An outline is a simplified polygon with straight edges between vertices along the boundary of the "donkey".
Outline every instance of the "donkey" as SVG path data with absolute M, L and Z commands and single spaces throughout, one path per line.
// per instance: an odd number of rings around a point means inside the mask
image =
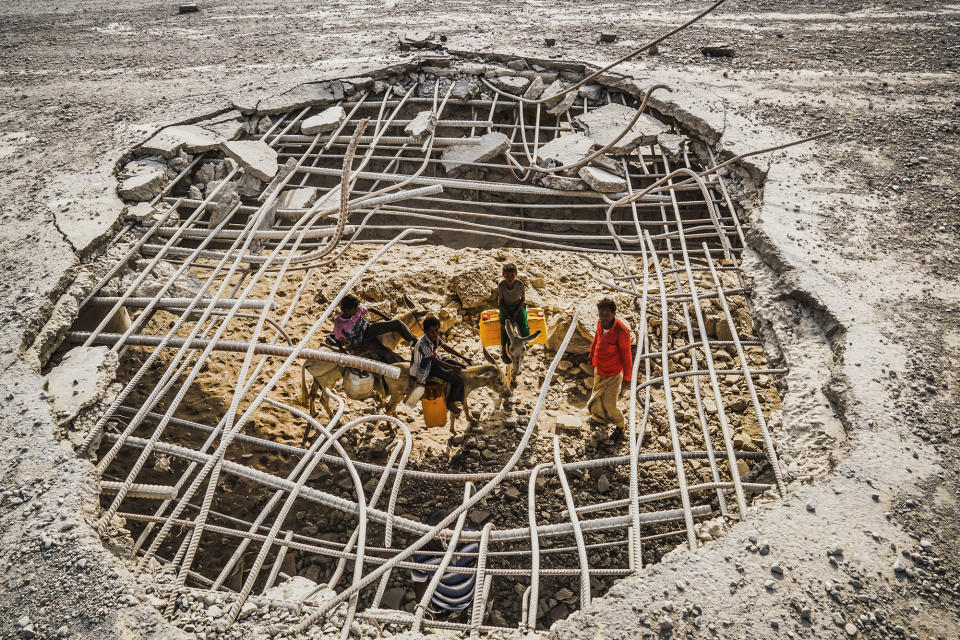
M 516 325 L 512 320 L 504 319 L 504 326 L 507 339 L 507 344 L 505 345 L 504 354 L 508 362 L 507 367 L 506 378 L 509 389 L 514 385 L 516 376 L 519 372 L 527 349 L 528 343 L 540 336 L 541 330 L 537 330 L 528 336 L 524 337 L 520 336 Z

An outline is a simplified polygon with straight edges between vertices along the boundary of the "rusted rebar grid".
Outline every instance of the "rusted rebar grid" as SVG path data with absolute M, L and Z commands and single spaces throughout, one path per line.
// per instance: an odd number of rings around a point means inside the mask
M 578 585 L 577 605 L 586 607 L 613 579 L 630 574 L 671 543 L 697 547 L 700 522 L 718 515 L 744 517 L 751 497 L 783 486 L 770 426 L 769 377 L 785 372 L 758 360 L 763 345 L 745 319 L 751 291 L 739 276 L 744 236 L 734 202 L 712 154 L 697 156 L 680 128 L 681 153 L 669 155 L 654 135 L 632 145 L 622 142 L 643 114 L 651 91 L 629 98 L 610 89 L 602 99 L 579 99 L 559 113 L 548 113 L 548 101 L 507 95 L 491 86 L 479 99 L 453 100 L 453 83 L 432 79 L 361 92 L 337 103 L 346 113 L 332 130 L 302 134 L 301 125 L 328 107 L 302 107 L 275 116 L 255 137 L 276 151 L 284 170 L 224 206 L 223 194 L 242 174 L 235 164 L 218 182 L 191 189 L 200 156 L 153 201 L 165 207 L 85 302 L 97 321 L 92 330 L 71 331 L 66 339 L 83 345 L 105 344 L 131 361 L 122 390 L 87 434 L 81 448 L 96 455 L 104 495 L 100 531 L 126 523 L 138 534 L 133 547 L 139 570 L 165 565 L 176 576 L 162 587 L 168 616 L 176 616 L 181 596 L 213 593 L 227 603 L 218 630 L 236 625 L 247 602 L 285 608 L 292 633 L 335 620 L 343 639 L 356 619 L 412 629 L 439 628 L 475 635 L 505 627 L 485 610 L 488 595 L 513 584 L 523 605 L 506 627 L 544 628 L 544 602 L 555 595 L 558 576 Z M 561 448 L 561 435 L 552 435 L 547 458 L 530 458 L 556 371 L 580 322 L 577 312 L 562 332 L 515 447 L 498 469 L 419 468 L 410 461 L 416 433 L 395 416 L 369 411 L 353 416 L 340 392 L 322 391 L 337 406 L 323 422 L 281 395 L 285 373 L 302 362 L 330 362 L 396 379 L 401 368 L 321 348 L 317 337 L 364 273 L 392 255 L 403 241 L 421 240 L 455 246 L 537 248 L 582 256 L 594 280 L 639 311 L 630 387 L 626 454 L 578 458 Z M 540 167 L 543 146 L 578 129 L 577 118 L 609 104 L 640 105 L 624 130 L 577 159 Z M 293 329 L 312 278 L 360 243 L 377 248 L 332 296 L 319 300 L 305 331 Z M 240 364 L 221 399 L 219 419 L 207 424 L 183 417 L 190 395 L 203 392 L 201 375 L 216 357 L 234 357 Z M 475 586 L 465 622 L 438 622 L 427 615 L 443 574 L 471 575 Z M 416 488 L 456 494 L 456 505 L 437 522 L 398 510 L 398 499 Z M 386 588 L 402 580 L 401 571 L 434 571 L 428 590 L 403 612 L 384 605 Z M 578 491 L 580 476 L 593 469 L 619 470 L 627 485 L 622 493 L 585 499 Z M 482 501 L 509 499 L 524 504 L 524 519 L 468 526 Z M 368 426 L 388 433 L 382 459 L 365 459 L 345 442 Z M 449 150 L 481 146 L 480 135 L 503 134 L 504 148 L 496 157 L 449 163 Z M 277 599 L 291 567 L 316 566 L 311 592 Z M 267 408 L 303 440 L 270 439 L 255 425 Z M 597 166 L 614 178 L 606 192 L 576 183 L 579 169 Z M 335 514 L 328 530 L 300 528 L 298 513 L 312 508 Z M 738 435 L 734 419 L 748 414 L 758 427 L 757 446 Z M 406 132 L 423 109 L 432 113 L 436 126 L 420 136 Z M 139 256 L 143 257 L 132 277 L 118 275 Z M 427 547 L 434 538 L 450 543 L 443 551 Z M 116 330 L 116 319 L 128 313 L 129 325 Z M 226 162 L 211 150 L 202 162 Z M 311 190 L 311 198 L 292 198 L 300 190 Z

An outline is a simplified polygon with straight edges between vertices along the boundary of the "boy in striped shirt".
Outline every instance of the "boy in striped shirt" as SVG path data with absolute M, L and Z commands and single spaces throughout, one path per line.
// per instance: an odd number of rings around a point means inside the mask
M 432 595 L 428 608 L 434 614 L 458 614 L 472 605 L 476 583 L 476 573 L 452 573 L 454 568 L 476 568 L 479 544 L 473 542 L 458 544 L 456 552 Z M 447 546 L 445 541 L 433 539 L 421 551 L 436 553 L 418 553 L 413 556 L 413 562 L 436 566 L 440 565 Z M 418 601 L 422 598 L 435 571 L 411 570 L 411 577 L 414 582 L 415 591 Z M 433 527 L 444 519 L 449 513 L 444 511 L 438 511 L 430 514 L 425 523 Z

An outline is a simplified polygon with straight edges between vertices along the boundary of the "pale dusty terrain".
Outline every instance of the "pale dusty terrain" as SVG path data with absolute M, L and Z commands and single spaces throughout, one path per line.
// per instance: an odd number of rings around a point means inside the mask
M 552 631 L 555 638 L 634 637 L 647 633 L 699 637 L 841 637 L 848 622 L 860 637 L 957 638 L 958 588 L 958 401 L 958 212 L 956 63 L 960 7 L 942 2 L 843 3 L 772 0 L 761 5 L 730 2 L 713 17 L 628 66 L 633 74 L 698 86 L 700 101 L 680 105 L 696 113 L 721 150 L 734 153 L 828 128 L 839 132 L 820 144 L 754 162 L 768 170 L 763 206 L 750 212 L 748 237 L 756 251 L 748 262 L 766 331 L 774 331 L 790 366 L 783 432 L 775 434 L 786 462 L 830 436 L 845 443 L 830 447 L 831 471 L 822 477 L 798 467 L 788 500 L 760 505 L 751 520 L 694 553 L 677 552 L 652 569 L 618 583 L 602 598 Z M 305 80 L 351 74 L 398 59 L 391 33 L 414 25 L 444 32 L 452 48 L 606 62 L 694 11 L 691 2 L 663 4 L 363 2 L 302 5 L 235 3 L 180 17 L 168 3 L 27 3 L 5 4 L 0 32 L 0 155 L 4 163 L 2 377 L 0 593 L 0 636 L 19 637 L 14 622 L 26 615 L 42 637 L 151 637 L 177 637 L 150 607 L 117 603 L 121 594 L 133 590 L 120 563 L 104 553 L 83 517 L 97 502 L 91 467 L 57 444 L 34 362 L 21 355 L 50 303 L 70 280 L 78 260 L 91 258 L 121 212 L 111 175 L 116 158 L 155 126 L 223 107 L 234 97 L 261 98 Z M 715 39 L 731 40 L 738 51 L 733 60 L 704 60 L 697 47 Z M 749 537 L 770 540 L 770 556 L 752 552 Z M 622 35 L 615 45 L 596 44 L 601 29 Z M 766 589 L 773 561 L 786 571 Z M 557 48 L 543 47 L 543 37 L 556 37 Z

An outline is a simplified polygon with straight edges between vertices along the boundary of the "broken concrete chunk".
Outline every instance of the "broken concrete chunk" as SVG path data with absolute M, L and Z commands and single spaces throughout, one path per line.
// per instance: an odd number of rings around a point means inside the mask
M 578 90 L 579 95 L 590 100 L 599 100 L 601 94 L 602 88 L 600 85 L 594 84 L 588 84 L 580 87 Z
M 430 110 L 426 110 L 418 113 L 407 125 L 404 130 L 406 134 L 416 138 L 421 141 L 434 132 L 438 122 L 436 114 Z
M 257 198 L 260 194 L 263 187 L 263 182 L 250 173 L 243 173 L 236 182 L 236 191 L 241 197 L 252 198 Z
M 173 158 L 182 148 L 193 153 L 205 152 L 215 149 L 220 141 L 215 135 L 199 126 L 191 125 L 180 125 L 163 128 L 141 146 L 141 150 L 167 158 Z
M 545 100 L 545 105 L 549 108 L 557 105 L 564 97 L 558 95 L 569 87 L 567 84 L 560 80 L 554 80 L 543 92 L 540 98 Z
M 117 355 L 104 345 L 95 347 L 76 347 L 67 352 L 60 364 L 52 369 L 44 378 L 44 386 L 51 402 L 54 421 L 61 426 L 69 423 L 84 409 L 90 407 L 103 398 L 106 391 L 115 378 L 118 364 Z
M 501 90 L 514 95 L 519 95 L 527 88 L 530 83 L 529 79 L 519 76 L 515 76 L 511 75 L 498 77 L 491 80 L 491 84 Z
M 578 97 L 577 92 L 570 92 L 564 96 L 562 100 L 554 106 L 547 110 L 548 114 L 555 115 L 561 115 L 570 109 L 576 101 Z
M 728 43 L 722 42 L 712 42 L 701 48 L 701 53 L 710 57 L 734 57 L 734 47 Z
M 263 597 L 285 602 L 302 602 L 307 605 L 317 606 L 336 595 L 334 590 L 318 584 L 302 576 L 293 576 L 264 592 Z
M 621 177 L 626 177 L 626 170 L 621 161 L 612 158 L 604 154 L 601 154 L 591 159 L 589 164 L 604 169 L 609 172 Z
M 258 120 L 256 126 L 250 133 L 260 135 L 266 134 L 273 127 L 273 123 L 272 119 L 268 116 L 264 116 Z
M 582 179 L 596 191 L 606 193 L 621 192 L 626 190 L 626 183 L 624 179 L 601 168 L 591 166 L 587 166 L 579 169 L 579 174 Z
M 682 159 L 684 147 L 682 136 L 675 134 L 667 133 L 663 133 L 658 135 L 656 139 L 657 143 L 666 155 L 671 159 Z
M 447 174 L 454 175 L 469 166 L 469 164 L 489 161 L 505 152 L 510 146 L 510 142 L 506 135 L 500 132 L 493 132 L 482 136 L 468 139 L 479 142 L 476 144 L 463 144 L 450 146 L 442 156 L 441 161 Z
M 580 162 L 588 156 L 594 144 L 593 140 L 582 132 L 560 136 L 552 140 L 538 149 L 536 155 L 537 161 L 555 161 L 557 166 L 564 166 Z
M 548 188 L 569 191 L 583 191 L 587 189 L 587 185 L 577 177 L 567 177 L 555 174 L 540 174 L 533 179 L 537 185 Z
M 286 181 L 288 176 L 292 173 L 297 166 L 298 162 L 296 158 L 289 158 L 278 170 L 277 174 L 267 187 L 258 194 L 254 194 L 254 197 L 258 197 L 262 202 L 268 198 Z
M 240 197 L 237 191 L 237 185 L 233 182 L 229 182 L 218 191 L 211 197 L 210 202 L 207 208 L 210 214 L 208 222 L 208 228 L 215 228 L 234 208 L 240 204 Z M 214 181 L 207 184 L 207 195 L 213 194 L 222 181 Z
M 316 200 L 319 190 L 314 187 L 304 187 L 282 192 L 278 199 L 280 209 L 304 209 L 310 207 Z
M 556 427 L 569 430 L 580 430 L 582 426 L 582 419 L 577 416 L 569 414 L 558 414 L 556 417 Z
M 226 175 L 225 163 L 216 160 L 202 163 L 194 176 L 196 181 L 204 184 L 218 180 L 222 180 Z
M 398 39 L 398 45 L 401 51 L 406 51 L 412 49 L 441 49 L 447 37 L 442 35 L 438 36 L 430 31 L 426 30 L 420 30 L 418 31 L 409 31 L 400 35 Z
M 126 164 L 122 173 L 128 176 L 122 180 L 118 188 L 118 195 L 123 199 L 141 202 L 151 200 L 157 196 L 168 182 L 167 169 L 166 165 L 152 160 L 138 160 Z
M 485 265 L 478 265 L 454 273 L 450 278 L 450 287 L 459 298 L 463 308 L 475 308 L 494 303 L 494 293 L 493 270 Z
M 532 81 L 522 96 L 524 99 L 533 100 L 539 99 L 545 88 L 545 84 L 541 76 L 537 75 Z
M 464 78 L 455 82 L 451 91 L 451 98 L 464 102 L 473 99 L 479 90 L 479 85 L 475 80 Z
M 153 206 L 147 202 L 141 202 L 137 204 L 129 207 L 128 206 L 126 215 L 127 219 L 138 222 L 142 222 L 148 219 L 154 214 L 155 210 Z
M 225 141 L 220 146 L 224 153 L 238 162 L 245 171 L 250 173 L 257 178 L 264 181 L 270 181 L 276 174 L 279 168 L 277 161 L 277 152 L 265 143 L 261 141 Z
M 334 106 L 328 108 L 319 114 L 311 117 L 304 120 L 301 126 L 301 132 L 305 135 L 313 135 L 333 131 L 346 119 L 346 112 L 342 106 Z
M 576 123 L 583 127 L 599 148 L 604 147 L 617 140 L 607 152 L 613 155 L 625 155 L 634 150 L 637 145 L 652 144 L 660 133 L 669 133 L 669 126 L 646 114 L 641 114 L 630 130 L 621 136 L 626 128 L 637 114 L 637 110 L 620 104 L 612 103 L 573 118 Z

